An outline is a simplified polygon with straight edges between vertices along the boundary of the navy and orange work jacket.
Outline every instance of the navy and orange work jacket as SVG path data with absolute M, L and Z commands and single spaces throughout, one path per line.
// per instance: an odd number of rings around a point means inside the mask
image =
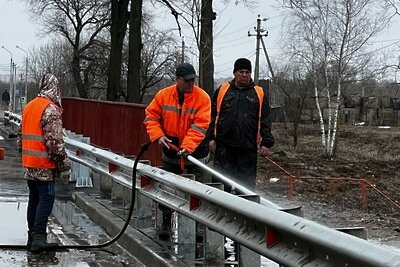
M 262 105 L 264 96 L 264 92 L 261 86 L 254 86 L 256 92 L 259 100 L 259 111 L 258 118 L 257 139 L 257 143 L 259 143 L 261 139 L 260 131 L 261 121 Z M 222 101 L 226 93 L 230 87 L 230 83 L 223 83 L 220 87 L 218 97 L 217 96 L 216 111 L 217 111 L 215 121 L 215 125 L 218 125 L 219 115 Z M 216 139 L 217 133 L 217 127 L 214 127 L 214 135 Z

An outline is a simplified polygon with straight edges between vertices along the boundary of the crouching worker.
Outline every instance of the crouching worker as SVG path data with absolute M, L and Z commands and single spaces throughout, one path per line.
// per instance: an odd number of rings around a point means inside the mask
M 47 250 L 51 250 L 58 246 L 57 243 L 47 243 L 47 227 L 48 219 L 52 211 L 55 198 L 55 192 L 54 188 L 56 179 L 68 179 L 71 169 L 71 163 L 67 156 L 64 146 L 62 127 L 62 114 L 60 90 L 58 80 L 53 74 L 45 74 L 40 82 L 38 96 L 27 104 L 23 112 L 19 140 L 19 147 L 22 147 L 22 164 L 24 168 L 24 177 L 27 181 L 29 189 L 29 197 L 27 211 L 28 235 L 27 250 L 36 253 Z

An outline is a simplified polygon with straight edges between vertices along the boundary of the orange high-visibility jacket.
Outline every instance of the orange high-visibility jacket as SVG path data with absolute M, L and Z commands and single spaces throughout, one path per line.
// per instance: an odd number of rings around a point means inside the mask
M 146 117 L 144 121 L 151 141 L 153 142 L 164 135 L 173 139 L 178 139 L 178 146 L 185 149 L 192 154 L 204 138 L 210 122 L 211 106 L 211 102 L 207 93 L 199 87 L 195 85 L 191 93 L 185 93 L 185 98 L 182 106 L 179 105 L 178 87 L 174 84 L 159 91 L 146 109 Z
M 41 97 L 37 97 L 27 104 L 23 112 L 22 123 L 22 161 L 23 167 L 37 168 L 50 169 L 57 168 L 54 160 L 50 159 L 48 154 L 43 135 L 43 131 L 41 127 L 41 121 L 42 115 L 47 106 L 53 102 L 45 98 Z

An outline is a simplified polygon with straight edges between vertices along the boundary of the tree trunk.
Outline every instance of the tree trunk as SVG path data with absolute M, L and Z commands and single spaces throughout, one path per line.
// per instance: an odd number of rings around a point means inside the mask
M 214 92 L 214 79 L 213 75 L 214 71 L 213 54 L 213 27 L 212 22 L 215 15 L 213 11 L 212 4 L 212 0 L 202 0 L 201 17 L 201 31 L 200 35 L 199 60 L 199 86 L 203 88 L 211 97 Z
M 107 100 L 112 101 L 116 101 L 119 99 L 121 88 L 121 71 L 122 53 L 123 43 L 126 31 L 129 18 L 128 8 L 129 0 L 112 0 L 111 5 L 111 48 L 109 62 L 108 77 L 107 96 Z
M 131 0 L 131 8 L 129 34 L 129 56 L 128 67 L 127 90 L 127 101 L 134 103 L 141 103 L 140 91 L 141 87 L 140 79 L 141 67 L 141 52 L 143 45 L 142 43 L 141 32 L 142 12 L 143 0 L 137 0 L 135 1 Z
M 80 60 L 77 48 L 74 48 L 72 63 L 72 73 L 76 87 L 78 91 L 79 95 L 79 97 L 84 98 L 88 98 L 87 90 L 85 88 L 84 84 L 82 80 L 81 73 Z

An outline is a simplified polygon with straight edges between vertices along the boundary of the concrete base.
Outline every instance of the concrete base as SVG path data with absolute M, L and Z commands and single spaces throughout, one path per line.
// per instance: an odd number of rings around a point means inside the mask
M 118 241 L 119 244 L 127 250 L 134 256 L 142 261 L 145 266 L 170 267 L 191 266 L 182 260 L 176 257 L 162 247 L 147 236 L 137 230 L 129 225 L 125 232 Z M 73 192 L 73 198 L 77 206 L 86 213 L 89 218 L 98 225 L 104 228 L 109 235 L 113 237 L 117 235 L 124 225 L 125 221 L 118 217 L 112 212 L 99 203 L 98 201 L 87 194 L 83 192 Z

